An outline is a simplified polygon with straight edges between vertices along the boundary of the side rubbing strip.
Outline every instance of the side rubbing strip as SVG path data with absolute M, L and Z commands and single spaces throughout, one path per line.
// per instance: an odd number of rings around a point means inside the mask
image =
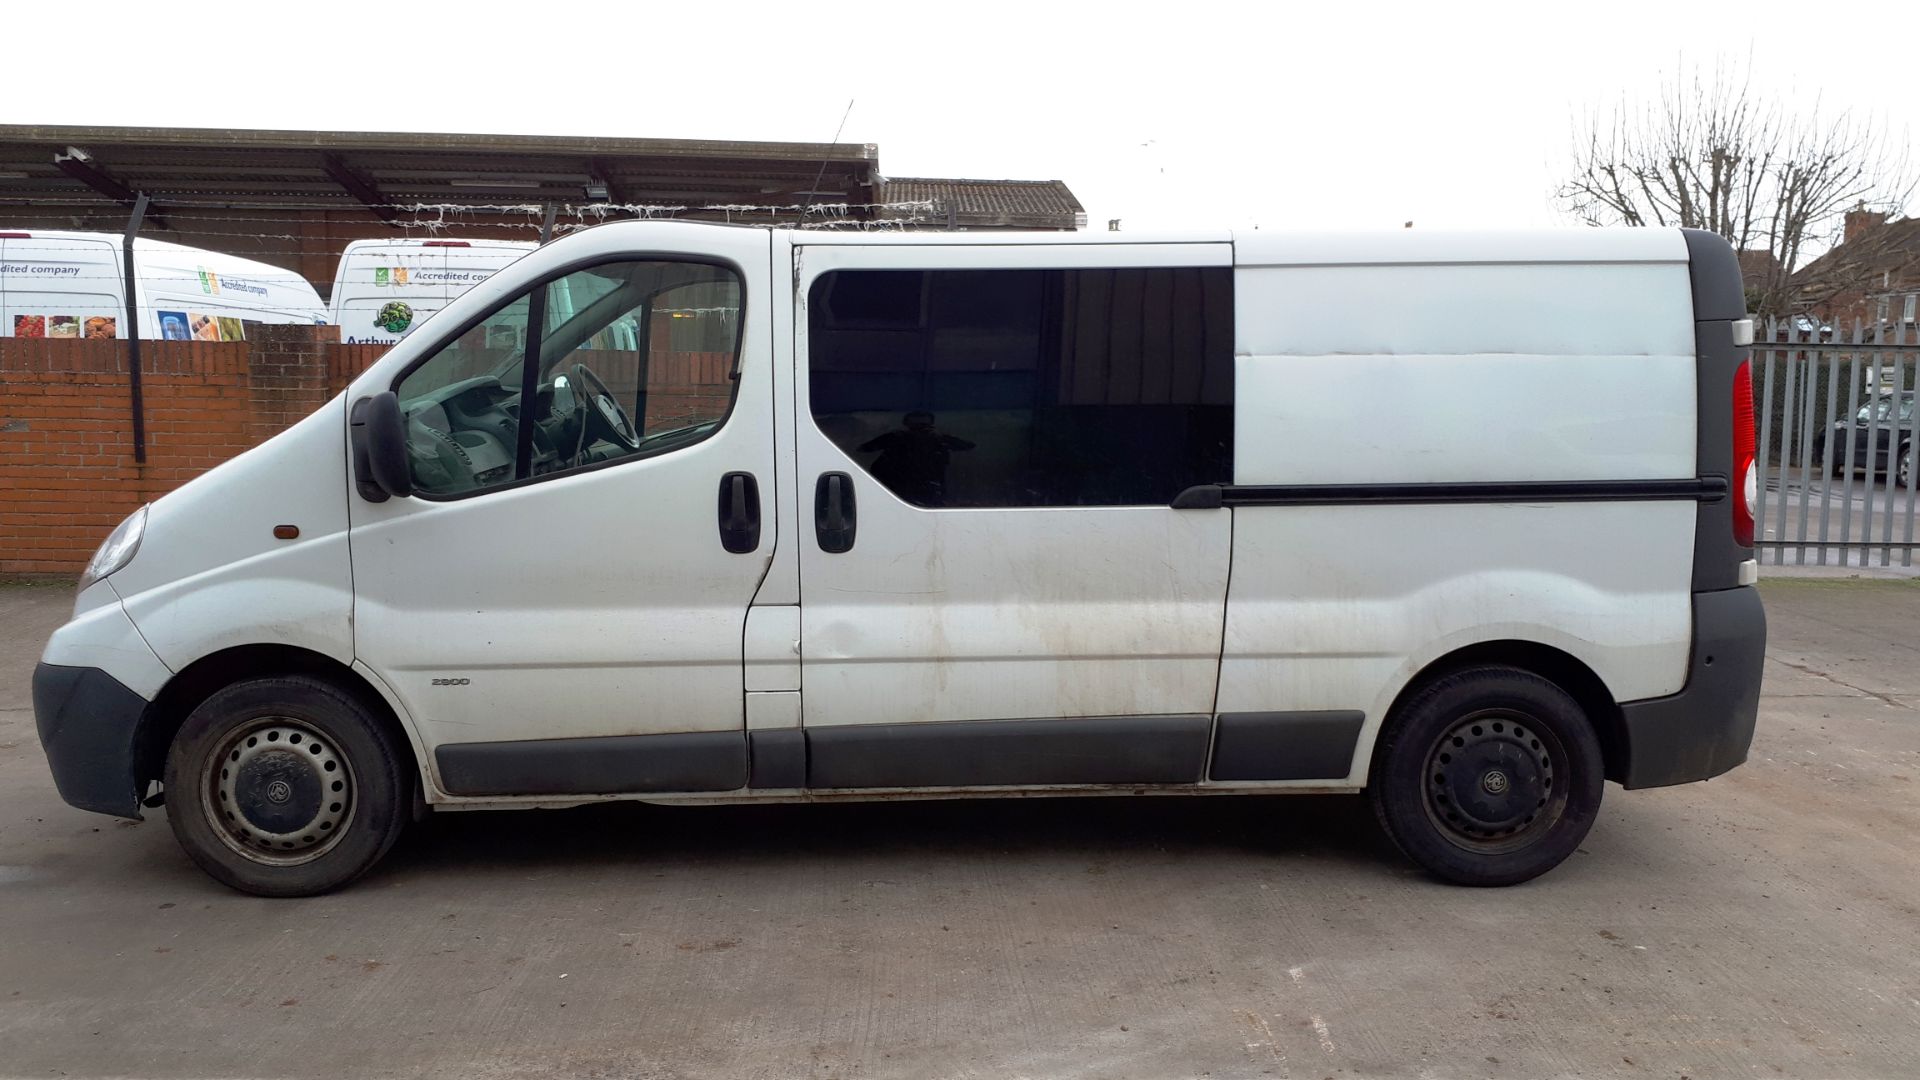
M 574 795 L 735 790 L 747 782 L 747 743 L 742 731 L 452 744 L 437 747 L 435 758 L 445 790 L 454 795 Z
M 1724 476 L 1703 476 L 1688 479 L 1492 482 L 1450 482 L 1390 484 L 1272 485 L 1203 485 L 1185 489 L 1171 504 L 1176 510 L 1244 506 L 1407 505 L 1457 503 L 1479 504 L 1673 500 L 1711 502 L 1726 499 L 1729 484 Z
M 807 731 L 809 786 L 813 788 L 938 787 L 1033 785 L 1198 783 L 1208 743 L 1209 717 L 1197 715 L 1110 718 L 1012 720 L 821 727 Z
M 1231 713 L 1218 716 L 1210 779 L 1218 781 L 1341 779 L 1347 778 L 1365 714 L 1358 711 Z
M 749 733 L 751 762 L 749 786 L 758 789 L 777 789 L 800 788 L 806 786 L 806 735 L 801 729 L 789 729 L 753 731 Z

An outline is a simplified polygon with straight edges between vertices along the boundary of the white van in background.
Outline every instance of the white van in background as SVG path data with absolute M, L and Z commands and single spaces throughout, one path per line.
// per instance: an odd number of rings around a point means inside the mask
M 341 255 L 331 296 L 332 321 L 342 327 L 341 340 L 348 344 L 391 344 L 397 342 L 433 312 L 537 246 L 531 242 L 480 240 L 441 240 L 399 239 L 352 241 Z
M 141 337 L 148 340 L 245 340 L 247 323 L 326 324 L 327 312 L 316 291 L 297 273 L 257 261 L 140 236 L 134 244 Z M 123 338 L 126 306 L 122 237 L 108 233 L 34 230 L 0 232 L 0 336 L 36 338 Z

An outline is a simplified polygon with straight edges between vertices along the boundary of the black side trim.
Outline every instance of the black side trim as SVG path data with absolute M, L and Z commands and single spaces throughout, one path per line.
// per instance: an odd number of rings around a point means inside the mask
M 1349 775 L 1364 716 L 1360 711 L 1274 712 L 1221 714 L 1217 719 L 1210 778 L 1217 781 L 1343 779 Z
M 1697 593 L 1693 596 L 1694 634 L 1689 676 L 1683 691 L 1670 696 L 1624 703 L 1620 706 L 1625 737 L 1623 786 L 1630 789 L 1683 783 L 1715 777 L 1745 762 L 1756 725 L 1766 641 L 1766 616 L 1758 590 L 1749 586 L 1720 591 Z
M 1707 502 L 1726 499 L 1728 488 L 1725 476 L 1705 476 L 1688 479 L 1612 480 L 1524 482 L 1455 482 L 1391 484 L 1256 485 L 1202 485 L 1185 490 L 1173 501 L 1173 508 L 1209 508 L 1217 506 L 1280 506 L 1471 503 L 1516 503 L 1687 500 Z
M 142 718 L 149 703 L 99 668 L 48 665 L 37 664 L 32 681 L 32 698 L 38 733 L 59 794 L 66 802 L 80 809 L 140 820 L 140 784 L 136 776 L 137 742 Z
M 449 744 L 436 747 L 435 756 L 443 786 L 450 794 L 470 796 L 501 795 L 575 795 L 736 790 L 745 786 L 748 774 L 747 739 L 742 731 Z
M 813 788 L 934 787 L 1089 784 L 1193 784 L 1200 780 L 1209 741 L 1211 718 L 1199 715 L 946 722 L 813 728 L 808 731 L 808 786 Z
M 795 729 L 753 731 L 749 733 L 750 763 L 749 786 L 757 789 L 806 787 L 807 747 L 805 732 Z

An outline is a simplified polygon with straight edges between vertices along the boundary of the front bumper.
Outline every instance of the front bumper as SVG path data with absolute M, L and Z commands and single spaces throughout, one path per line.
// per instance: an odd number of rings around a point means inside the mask
M 40 663 L 35 670 L 31 689 L 38 733 L 61 798 L 81 809 L 139 820 L 141 795 L 137 769 L 141 720 L 149 703 L 101 669 Z
M 1672 785 L 1717 777 L 1746 760 L 1756 725 L 1766 641 L 1766 619 L 1759 592 L 1753 586 L 1693 594 L 1694 635 L 1688 680 L 1679 694 L 1621 704 L 1625 746 L 1622 775 L 1615 777 L 1628 789 Z

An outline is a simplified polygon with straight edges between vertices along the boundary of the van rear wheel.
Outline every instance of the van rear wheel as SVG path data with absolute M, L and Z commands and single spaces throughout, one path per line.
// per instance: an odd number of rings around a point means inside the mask
M 1383 828 L 1401 851 L 1436 878 L 1461 885 L 1492 886 L 1518 884 L 1550 870 L 1573 852 L 1586 835 L 1599 808 L 1604 780 L 1603 758 L 1593 727 L 1576 701 L 1559 686 L 1535 674 L 1515 668 L 1488 666 L 1453 672 L 1425 686 L 1388 718 L 1376 754 L 1368 792 Z
M 235 889 L 261 896 L 308 896 L 340 887 L 363 874 L 391 847 L 409 817 L 409 788 L 396 751 L 376 717 L 357 698 L 326 682 L 303 675 L 244 680 L 217 692 L 192 712 L 176 737 L 166 768 L 167 811 L 174 834 L 191 858 L 210 875 Z

